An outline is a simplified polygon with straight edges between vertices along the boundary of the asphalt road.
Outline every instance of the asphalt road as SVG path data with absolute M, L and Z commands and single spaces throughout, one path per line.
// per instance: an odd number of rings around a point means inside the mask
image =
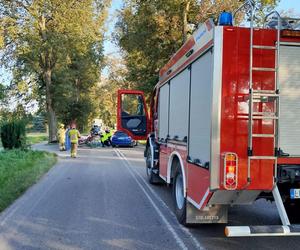
M 78 159 L 72 159 L 65 153 L 59 153 L 59 163 L 45 175 L 42 180 L 31 188 L 10 207 L 0 215 L 0 250 L 13 249 L 173 249 L 296 249 L 300 249 L 300 237 L 224 238 L 224 225 L 203 225 L 187 229 L 178 224 L 173 212 L 171 188 L 164 185 L 151 186 L 146 182 L 144 161 L 142 148 L 128 149 L 98 149 L 80 148 Z M 235 207 L 230 209 L 229 218 L 229 225 L 253 225 L 276 224 L 280 223 L 274 204 L 263 201 L 258 201 L 252 206 Z M 39 149 L 56 150 L 53 146 L 40 146 Z

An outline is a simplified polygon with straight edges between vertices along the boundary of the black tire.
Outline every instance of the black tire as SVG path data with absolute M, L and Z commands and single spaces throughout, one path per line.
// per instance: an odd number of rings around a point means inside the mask
M 146 171 L 148 182 L 151 184 L 156 184 L 157 182 L 158 177 L 157 176 L 152 170 L 151 167 L 151 162 L 152 158 L 151 151 L 150 147 L 147 147 L 146 156 Z
M 112 147 L 115 148 L 117 146 L 113 144 L 112 143 Z
M 183 176 L 178 162 L 176 168 L 173 183 L 173 199 L 175 210 L 175 214 L 180 224 L 185 225 L 186 225 L 186 198 L 184 197 L 183 182 Z M 180 196 L 179 192 L 182 192 L 182 196 Z

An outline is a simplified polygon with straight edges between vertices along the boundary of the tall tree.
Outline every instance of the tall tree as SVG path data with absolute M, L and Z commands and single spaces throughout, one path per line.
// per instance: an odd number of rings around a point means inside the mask
M 202 22 L 211 17 L 216 19 L 223 10 L 232 11 L 243 3 L 238 0 L 203 0 L 199 1 L 195 0 L 158 0 L 154 1 L 148 0 L 127 0 L 119 14 L 118 21 L 116 25 L 115 38 L 117 43 L 122 49 L 128 71 L 127 76 L 127 80 L 132 83 L 134 87 L 143 90 L 149 94 L 158 80 L 158 71 L 180 47 L 187 38 L 189 34 L 189 24 L 197 24 Z M 260 11 L 264 11 L 266 8 L 273 7 L 279 0 L 262 0 L 256 1 Z
M 49 134 L 49 141 L 55 140 L 56 136 L 56 131 L 57 115 L 54 106 L 55 98 L 54 93 L 58 82 L 53 80 L 53 76 L 56 72 L 61 71 L 61 68 L 70 69 L 69 65 L 73 63 L 72 60 L 82 53 L 84 53 L 90 49 L 94 50 L 95 54 L 101 57 L 103 37 L 103 27 L 106 16 L 106 11 L 110 1 L 108 0 L 87 0 L 83 1 L 69 0 L 16 0 L 12 1 L 8 0 L 0 0 L 1 20 L 4 27 L 4 53 L 2 53 L 2 62 L 8 67 L 13 67 L 15 73 L 15 81 L 19 81 L 25 78 L 30 78 L 35 80 L 39 85 L 40 93 L 45 96 L 45 104 L 48 116 Z
M 131 88 L 130 83 L 126 81 L 125 77 L 127 72 L 127 70 L 125 66 L 125 62 L 118 57 L 110 56 L 105 59 L 107 75 L 103 76 L 100 86 L 97 88 L 99 101 L 99 115 L 105 124 L 112 127 L 116 124 L 116 114 L 117 108 L 116 104 L 117 96 L 117 89 L 124 89 Z

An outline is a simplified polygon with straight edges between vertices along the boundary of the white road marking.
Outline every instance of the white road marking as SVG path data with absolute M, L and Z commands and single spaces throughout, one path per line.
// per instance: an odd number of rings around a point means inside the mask
M 130 168 L 130 164 L 127 160 L 118 149 L 115 149 L 115 151 L 118 156 L 122 161 L 122 162 L 124 165 L 128 170 L 130 174 L 134 179 L 143 192 L 150 202 L 154 209 L 155 209 L 159 216 L 165 224 L 167 228 L 173 236 L 176 241 L 182 250 L 183 249 L 188 249 L 184 242 L 181 240 L 179 236 L 160 210 L 144 188 L 140 183 L 134 173 L 131 167 Z
M 143 182 L 148 188 L 153 195 L 166 210 L 169 211 L 170 215 L 177 221 L 177 219 L 175 215 L 171 212 L 169 207 L 166 204 L 153 189 L 137 171 L 133 168 L 131 164 L 123 153 L 118 149 L 117 150 L 125 161 L 131 166 L 132 171 L 134 171 L 140 178 Z M 178 224 L 180 228 L 193 242 L 197 249 L 205 249 L 200 243 L 191 233 L 187 228 L 178 223 Z

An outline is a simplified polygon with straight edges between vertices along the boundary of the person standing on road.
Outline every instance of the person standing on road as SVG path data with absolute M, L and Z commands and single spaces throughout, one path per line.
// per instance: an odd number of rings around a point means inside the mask
M 58 130 L 58 134 L 59 146 L 59 150 L 61 151 L 65 151 L 65 129 L 63 124 L 61 124 Z
M 72 124 L 71 129 L 69 132 L 69 136 L 71 143 L 71 157 L 76 159 L 77 155 L 78 139 L 80 138 L 80 134 L 78 130 L 76 129 L 76 125 L 74 124 Z

